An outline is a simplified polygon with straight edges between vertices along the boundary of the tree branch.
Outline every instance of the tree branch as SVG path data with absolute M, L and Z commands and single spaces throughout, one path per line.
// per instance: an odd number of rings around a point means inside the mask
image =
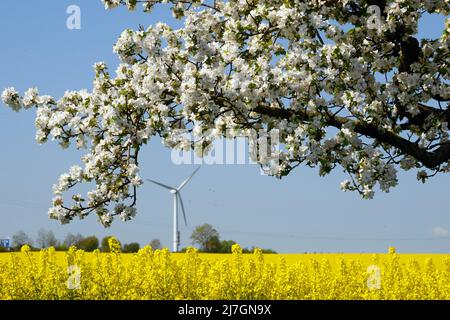
M 404 153 L 413 157 L 419 161 L 425 166 L 430 169 L 433 169 L 437 167 L 441 164 L 450 160 L 450 142 L 447 142 L 441 145 L 437 150 L 430 152 L 425 149 L 419 147 L 418 144 L 412 142 L 390 131 L 380 131 L 376 126 L 360 121 L 354 121 L 354 130 L 355 132 L 377 140 L 377 141 L 391 145 L 397 148 Z M 252 111 L 260 113 L 260 114 L 283 119 L 297 118 L 302 121 L 312 120 L 315 115 L 314 112 L 302 110 L 295 111 L 286 109 L 275 109 L 264 106 L 259 106 Z M 328 114 L 326 118 L 327 125 L 340 129 L 350 120 L 346 118 L 335 116 Z

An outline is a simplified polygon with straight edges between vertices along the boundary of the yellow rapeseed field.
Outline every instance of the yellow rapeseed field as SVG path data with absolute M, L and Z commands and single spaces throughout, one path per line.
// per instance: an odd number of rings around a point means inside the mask
M 392 248 L 388 254 L 279 254 L 263 255 L 259 249 L 252 254 L 243 254 L 240 246 L 234 245 L 232 254 L 200 254 L 193 248 L 182 254 L 171 254 L 167 249 L 154 251 L 149 247 L 145 247 L 136 254 L 121 254 L 117 243 L 111 240 L 111 253 L 86 253 L 73 247 L 67 252 L 55 252 L 53 248 L 31 253 L 28 246 L 24 246 L 20 253 L 0 253 L 0 299 L 450 299 L 450 255 L 425 255 L 397 254 Z

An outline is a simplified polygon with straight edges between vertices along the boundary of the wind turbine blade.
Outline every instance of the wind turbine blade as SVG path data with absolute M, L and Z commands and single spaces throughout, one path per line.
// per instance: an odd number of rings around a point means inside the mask
M 145 179 L 148 181 L 158 185 L 162 187 L 166 188 L 170 190 L 177 190 L 174 188 L 169 186 L 158 182 L 150 179 Z
M 180 191 L 190 180 L 200 168 L 200 165 L 188 178 L 181 183 L 177 190 Z
M 177 192 L 177 194 L 181 207 L 182 211 L 185 224 L 187 227 L 187 220 L 184 206 L 183 201 L 179 192 Z

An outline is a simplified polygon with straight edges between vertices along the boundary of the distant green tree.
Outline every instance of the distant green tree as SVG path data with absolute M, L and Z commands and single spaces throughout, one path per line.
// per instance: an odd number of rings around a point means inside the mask
M 218 231 L 210 224 L 203 224 L 195 228 L 191 236 L 192 243 L 199 246 L 199 251 L 209 253 L 231 253 L 232 247 L 236 242 L 232 240 L 220 240 L 220 236 Z M 242 253 L 253 253 L 255 246 L 250 248 L 242 248 Z M 263 253 L 276 253 L 273 249 L 261 249 Z M 182 251 L 184 252 L 187 248 L 183 248 Z
M 12 236 L 12 246 L 14 250 L 20 250 L 21 247 L 26 244 L 30 246 L 33 246 L 34 242 L 31 237 L 30 237 L 23 231 L 21 230 L 17 232 Z
M 275 250 L 271 249 L 262 249 L 262 253 L 269 254 L 277 254 L 277 252 Z
M 56 251 L 68 251 L 69 249 L 69 247 L 64 243 L 59 243 L 55 246 L 54 247 Z
M 101 240 L 100 249 L 103 252 L 110 252 L 109 241 L 109 239 L 113 238 L 113 236 L 106 236 Z
M 93 236 L 88 236 L 90 237 L 86 237 L 77 243 L 76 244 L 77 248 L 78 248 L 87 252 L 91 252 L 98 248 L 99 246 L 99 241 L 97 237 Z
M 192 244 L 199 246 L 201 251 L 206 252 L 216 252 L 220 245 L 220 237 L 218 232 L 212 225 L 208 224 L 202 224 L 204 225 L 197 226 L 191 235 Z
M 69 233 L 64 240 L 63 243 L 66 247 L 70 247 L 75 245 L 82 240 L 83 240 L 84 237 L 79 233 L 75 234 Z
M 37 239 L 37 246 L 40 248 L 56 247 L 58 245 L 58 241 L 56 237 L 53 232 L 54 231 L 43 229 L 45 228 L 41 228 L 38 232 Z
M 203 252 L 208 253 L 216 253 L 220 252 L 221 244 L 220 238 L 217 236 L 212 236 L 204 245 L 202 249 Z
M 125 244 L 123 247 L 122 252 L 125 253 L 134 253 L 138 252 L 140 248 L 140 244 L 135 242 L 133 243 Z
M 231 253 L 232 249 L 232 246 L 237 243 L 236 242 L 232 240 L 224 240 L 220 242 L 220 244 L 219 248 L 218 253 Z
M 149 244 L 153 250 L 158 250 L 162 249 L 162 245 L 160 239 L 156 238 L 155 238 L 151 240 Z

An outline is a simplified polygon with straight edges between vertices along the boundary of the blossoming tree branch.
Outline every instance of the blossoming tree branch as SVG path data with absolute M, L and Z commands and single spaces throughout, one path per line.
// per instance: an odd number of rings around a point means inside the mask
M 122 62 L 113 75 L 102 62 L 95 64 L 95 78 L 92 91 L 68 92 L 59 100 L 39 93 L 34 87 L 21 95 L 10 87 L 3 92 L 1 99 L 15 111 L 37 107 L 36 140 L 43 144 L 50 137 L 66 148 L 72 143 L 89 151 L 83 158 L 84 167 L 73 166 L 54 186 L 55 197 L 49 216 L 66 224 L 75 217 L 83 218 L 94 211 L 105 226 L 109 226 L 116 215 L 126 221 L 134 217 L 138 187 L 143 183 L 139 173 L 139 152 L 152 136 L 158 136 L 171 148 L 206 148 L 215 140 L 232 132 L 241 133 L 247 130 L 279 130 L 279 139 L 284 148 L 275 155 L 278 160 L 273 175 L 283 177 L 301 164 L 320 168 L 320 175 L 326 175 L 339 166 L 350 178 L 341 184 L 342 189 L 356 191 L 366 198 L 372 198 L 376 186 L 386 193 L 397 184 L 397 171 L 415 169 L 419 181 L 449 171 L 450 144 L 448 140 L 449 104 L 450 18 L 448 1 L 390 0 L 221 0 L 210 1 L 196 0 L 102 0 L 107 9 L 124 5 L 133 11 L 140 3 L 148 13 L 158 2 L 171 6 L 174 16 L 184 22 L 184 27 L 175 30 L 165 23 L 135 30 L 124 30 L 114 48 Z M 441 37 L 435 39 L 417 39 L 418 21 L 425 12 L 447 16 Z M 82 182 L 95 182 L 96 188 L 88 193 L 86 199 L 75 194 L 68 205 L 62 194 Z M 196 139 L 185 138 L 177 133 L 179 129 L 195 133 Z M 271 159 L 263 158 L 261 165 L 269 163 Z M 380 10 L 367 10 L 374 6 Z

